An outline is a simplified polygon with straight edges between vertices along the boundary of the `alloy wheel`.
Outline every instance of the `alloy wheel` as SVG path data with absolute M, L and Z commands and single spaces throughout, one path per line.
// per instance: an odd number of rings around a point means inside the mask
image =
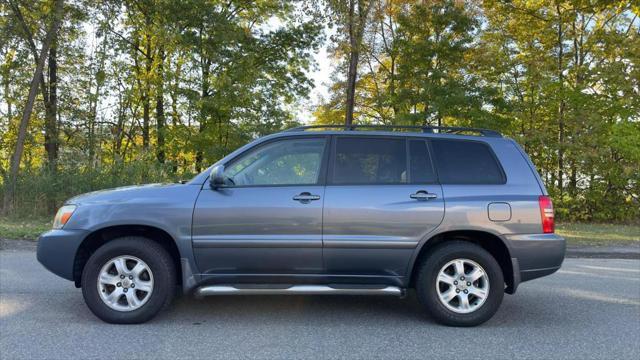
M 97 281 L 97 287 L 101 300 L 109 307 L 114 310 L 126 312 L 135 310 L 141 307 L 148 301 L 152 294 L 154 282 L 152 271 L 146 263 L 137 257 L 126 255 L 122 255 L 107 261 L 100 271 Z
M 456 313 L 464 314 L 473 312 L 480 308 L 488 298 L 489 292 L 489 279 L 485 270 L 477 263 L 468 259 L 457 259 L 450 261 L 441 268 L 436 279 L 436 289 L 440 302 L 448 309 Z

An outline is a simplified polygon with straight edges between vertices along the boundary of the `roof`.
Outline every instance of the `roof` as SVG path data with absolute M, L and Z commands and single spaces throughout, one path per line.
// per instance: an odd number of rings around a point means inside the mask
M 286 130 L 280 133 L 303 132 L 313 130 L 329 130 L 333 132 L 337 131 L 352 132 L 363 130 L 376 130 L 380 129 L 383 132 L 391 132 L 397 134 L 399 130 L 409 132 L 428 134 L 439 134 L 470 135 L 474 134 L 486 137 L 503 138 L 502 134 L 496 131 L 488 129 L 465 127 L 452 127 L 430 126 L 414 126 L 392 125 L 307 125 Z

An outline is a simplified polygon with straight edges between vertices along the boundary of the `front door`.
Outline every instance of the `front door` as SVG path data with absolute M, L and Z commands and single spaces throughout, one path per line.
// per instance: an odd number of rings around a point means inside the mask
M 322 206 L 324 195 L 324 165 L 328 154 L 325 150 L 327 141 L 326 137 L 298 137 L 278 139 L 257 146 L 225 164 L 226 186 L 213 189 L 206 183 L 196 203 L 193 219 L 193 244 L 196 261 L 201 272 L 207 274 L 244 275 L 310 273 L 322 272 Z
M 444 204 L 441 187 L 437 182 L 429 154 L 427 140 L 422 138 L 408 139 L 401 137 L 360 137 L 338 136 L 332 152 L 324 204 L 324 260 L 327 274 L 368 276 L 372 282 L 379 282 L 384 277 L 400 282 L 407 269 L 408 263 L 420 240 L 439 225 L 444 215 Z

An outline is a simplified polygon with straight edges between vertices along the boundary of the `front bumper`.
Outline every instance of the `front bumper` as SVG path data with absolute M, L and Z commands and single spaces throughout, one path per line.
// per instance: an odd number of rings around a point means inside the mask
M 68 280 L 74 280 L 73 275 L 74 262 L 77 251 L 80 245 L 89 232 L 82 230 L 69 230 L 61 229 L 59 230 L 51 230 L 42 234 L 38 239 L 37 254 L 37 260 L 47 269 L 57 275 Z
M 514 277 L 519 277 L 518 282 L 523 282 L 551 274 L 557 271 L 561 266 L 565 256 L 566 246 L 566 240 L 559 235 L 553 234 L 534 234 L 506 235 L 505 238 L 508 243 L 511 250 L 512 263 L 514 263 Z

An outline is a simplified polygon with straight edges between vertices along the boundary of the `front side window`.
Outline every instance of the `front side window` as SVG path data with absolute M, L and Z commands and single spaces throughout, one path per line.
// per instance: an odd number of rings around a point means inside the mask
M 368 138 L 359 138 L 337 137 L 332 182 L 336 184 L 396 184 L 407 183 L 406 143 L 404 139 Z
M 310 185 L 318 183 L 326 140 L 322 138 L 308 138 L 304 139 L 293 139 L 277 141 L 257 148 L 235 160 L 226 167 L 225 175 L 231 184 L 237 186 L 297 185 Z

